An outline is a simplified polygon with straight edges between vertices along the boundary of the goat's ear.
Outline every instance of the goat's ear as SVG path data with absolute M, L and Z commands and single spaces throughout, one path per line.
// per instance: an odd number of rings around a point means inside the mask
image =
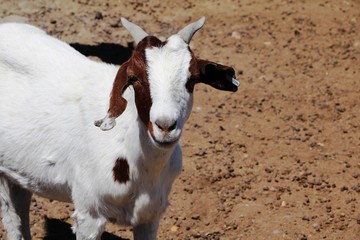
M 100 127 L 101 130 L 106 131 L 112 129 L 116 124 L 115 119 L 122 114 L 125 110 L 127 105 L 127 101 L 123 97 L 122 95 L 125 90 L 130 84 L 129 79 L 128 68 L 129 62 L 124 62 L 126 63 L 122 64 L 117 73 L 115 80 L 113 84 L 113 88 L 111 94 L 108 112 L 104 118 L 100 120 L 95 121 L 95 126 Z
M 215 88 L 220 90 L 236 92 L 240 84 L 235 75 L 235 70 L 231 67 L 212 62 L 206 60 L 198 59 L 197 61 L 198 69 L 199 67 L 200 78 L 198 81 L 209 85 Z

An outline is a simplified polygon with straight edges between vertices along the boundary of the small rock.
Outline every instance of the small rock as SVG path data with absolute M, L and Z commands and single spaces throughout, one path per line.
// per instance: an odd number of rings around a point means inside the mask
M 317 231 L 321 230 L 320 229 L 320 225 L 317 223 L 315 223 L 311 226 Z
M 194 108 L 193 112 L 197 112 L 195 113 L 201 112 L 202 108 L 198 106 Z
M 174 233 L 178 231 L 178 227 L 174 225 L 174 227 L 173 225 L 170 229 L 170 231 Z
M 306 235 L 304 235 L 299 239 L 302 240 L 307 240 L 308 239 Z
M 233 33 L 232 31 L 231 37 L 236 38 L 234 39 L 240 40 L 241 38 L 241 36 L 239 32 L 234 31 Z
M 327 212 L 331 212 L 332 210 L 332 209 L 331 205 L 326 205 L 325 208 L 326 206 L 326 210 Z
M 95 13 L 95 18 L 96 20 L 100 20 L 104 18 L 103 17 L 102 13 L 98 11 L 98 12 Z
M 119 28 L 120 26 L 120 22 L 116 22 L 109 25 L 113 28 Z
M 199 215 L 195 215 L 191 217 L 191 219 L 196 220 L 200 220 L 200 216 Z
M 267 46 L 271 46 L 273 44 L 269 41 L 267 41 L 263 43 L 265 44 L 263 45 Z

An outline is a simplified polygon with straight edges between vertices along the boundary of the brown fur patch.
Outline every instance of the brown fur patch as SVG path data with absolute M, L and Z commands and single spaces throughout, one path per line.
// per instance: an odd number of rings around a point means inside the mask
M 116 181 L 120 183 L 120 184 L 125 183 L 130 180 L 129 171 L 129 166 L 127 160 L 123 158 L 118 158 L 115 163 L 115 165 L 113 168 L 113 173 L 114 181 Z
M 154 134 L 153 126 L 152 122 L 149 121 L 148 125 L 148 129 L 150 134 L 153 138 L 154 139 L 155 139 Z
M 122 96 L 123 93 L 128 85 L 133 85 L 135 92 L 135 101 L 138 113 L 140 118 L 145 125 L 148 126 L 150 109 L 152 105 L 147 69 L 145 50 L 146 48 L 159 47 L 163 46 L 165 43 L 160 41 L 158 38 L 152 36 L 148 36 L 138 43 L 138 44 L 134 50 L 131 58 L 120 67 L 114 82 L 110 100 L 109 110 L 108 110 L 110 117 L 117 117 L 122 114 L 126 107 L 127 101 Z
M 189 47 L 189 51 L 191 52 L 191 57 L 192 57 L 190 62 L 189 71 L 191 75 L 191 76 L 187 82 L 186 85 L 187 90 L 189 93 L 193 93 L 194 88 L 195 84 L 200 82 L 200 72 L 197 59 L 194 54 Z
M 123 113 L 127 105 L 127 101 L 122 97 L 122 94 L 125 90 L 128 85 L 127 68 L 129 64 L 129 62 L 125 62 L 119 69 L 116 76 L 115 80 L 113 84 L 113 89 L 112 89 L 109 107 L 108 113 L 109 111 L 109 117 L 117 117 Z

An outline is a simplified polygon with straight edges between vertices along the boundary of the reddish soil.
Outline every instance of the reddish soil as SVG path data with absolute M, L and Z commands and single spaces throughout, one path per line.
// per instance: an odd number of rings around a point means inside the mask
M 154 35 L 166 37 L 176 32 L 188 23 L 206 15 L 207 21 L 203 29 L 196 34 L 191 45 L 197 56 L 232 66 L 236 69 L 241 85 L 237 93 L 220 92 L 203 85 L 196 86 L 194 109 L 182 139 L 184 158 L 184 171 L 175 184 L 170 197 L 172 203 L 163 218 L 159 231 L 159 239 L 342 239 L 351 240 L 360 239 L 360 0 L 301 1 L 287 0 L 234 0 L 190 1 L 186 0 L 129 2 L 80 0 L 70 1 L 15 1 L 3 0 L 0 5 L 0 17 L 31 23 L 44 29 L 50 34 L 70 43 L 98 46 L 102 43 L 127 49 L 128 43 L 133 40 L 119 22 L 121 16 L 127 17 Z M 47 200 L 34 196 L 31 206 L 31 228 L 34 239 L 75 239 L 70 233 L 72 205 Z M 131 239 L 131 229 L 108 224 L 103 239 Z M 7 239 L 4 230 L 0 225 L 0 239 Z

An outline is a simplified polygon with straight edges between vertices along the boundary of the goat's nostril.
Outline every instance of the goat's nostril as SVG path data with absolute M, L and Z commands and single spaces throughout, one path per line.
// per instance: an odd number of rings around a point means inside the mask
M 165 131 L 171 131 L 175 129 L 177 125 L 177 121 L 162 121 L 159 120 L 155 121 L 155 124 L 160 130 Z
M 170 131 L 174 130 L 176 128 L 177 122 L 176 121 L 168 128 L 169 130 Z
M 156 121 L 155 124 L 160 130 L 164 130 L 164 129 L 158 121 Z

